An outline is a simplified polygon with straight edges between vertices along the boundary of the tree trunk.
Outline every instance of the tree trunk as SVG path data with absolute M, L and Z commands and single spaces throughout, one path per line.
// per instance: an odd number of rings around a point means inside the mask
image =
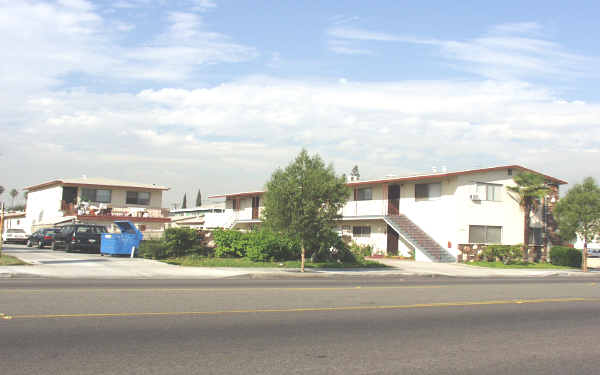
M 524 233 L 523 254 L 523 259 L 524 263 L 529 261 L 528 257 L 529 235 L 530 210 L 528 206 L 524 206 Z
M 301 252 L 301 272 L 304 272 L 305 264 L 305 248 L 304 243 L 302 243 Z
M 584 245 L 582 253 L 582 270 L 583 272 L 587 272 L 588 271 L 587 262 L 587 240 L 584 240 Z

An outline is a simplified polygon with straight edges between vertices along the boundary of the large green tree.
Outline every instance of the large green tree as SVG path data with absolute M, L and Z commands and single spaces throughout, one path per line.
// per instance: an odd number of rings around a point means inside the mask
M 272 175 L 266 186 L 263 212 L 265 224 L 274 230 L 286 233 L 297 238 L 301 244 L 301 271 L 304 272 L 306 252 L 307 247 L 315 248 L 320 240 L 331 239 L 334 232 L 334 220 L 340 217 L 339 212 L 348 198 L 350 192 L 342 176 L 337 176 L 331 164 L 327 166 L 319 155 L 310 156 L 307 151 L 303 149 L 293 162 L 284 169 L 277 169 Z
M 558 222 L 560 236 L 566 240 L 573 240 L 579 237 L 584 241 L 584 247 L 582 255 L 582 267 L 583 271 L 587 271 L 587 244 L 594 239 L 596 235 L 600 235 L 600 189 L 592 177 L 587 177 L 582 184 L 577 184 L 569 190 L 565 197 L 559 200 L 554 210 L 554 214 L 555 218 Z
M 523 254 L 524 260 L 528 260 L 528 249 L 530 230 L 530 219 L 531 213 L 535 211 L 544 197 L 548 194 L 550 190 L 546 185 L 544 177 L 538 174 L 529 172 L 522 172 L 513 177 L 517 186 L 508 186 L 507 189 L 516 195 L 522 208 L 524 213 L 523 242 Z

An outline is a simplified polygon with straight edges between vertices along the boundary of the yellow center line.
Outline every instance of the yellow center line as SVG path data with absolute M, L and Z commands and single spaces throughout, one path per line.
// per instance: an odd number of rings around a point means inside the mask
M 445 302 L 398 305 L 357 306 L 321 307 L 286 308 L 262 309 L 250 309 L 203 311 L 165 312 L 135 312 L 113 313 L 87 313 L 65 314 L 30 314 L 6 316 L 3 319 L 41 319 L 64 318 L 100 318 L 123 317 L 146 317 L 179 316 L 219 315 L 232 314 L 255 313 L 284 313 L 307 312 L 349 311 L 372 310 L 393 310 L 427 308 L 450 307 L 460 307 L 515 304 L 565 303 L 566 302 L 600 302 L 600 298 L 547 298 L 543 299 L 520 299 L 506 300 L 472 301 Z
M 58 288 L 40 289 L 10 289 L 0 290 L 0 293 L 32 293 L 55 292 L 146 292 L 218 292 L 222 291 L 229 292 L 241 291 L 245 292 L 258 291 L 325 291 L 348 290 L 372 290 L 395 289 L 425 289 L 449 287 L 449 285 L 422 285 L 420 286 L 371 286 L 327 287 L 282 287 L 252 288 L 125 288 L 121 289 L 117 288 L 80 288 L 76 289 L 66 288 L 62 289 Z

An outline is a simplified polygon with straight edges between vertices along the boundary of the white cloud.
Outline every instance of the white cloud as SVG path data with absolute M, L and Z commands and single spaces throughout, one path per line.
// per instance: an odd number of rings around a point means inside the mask
M 592 69 L 600 64 L 600 59 L 587 57 L 568 52 L 562 45 L 540 37 L 542 26 L 533 22 L 499 24 L 490 28 L 489 32 L 480 37 L 464 40 L 444 40 L 421 38 L 405 35 L 400 35 L 346 26 L 334 26 L 327 30 L 329 50 L 342 54 L 360 54 L 361 50 L 372 53 L 375 47 L 373 43 L 407 43 L 433 47 L 443 57 L 452 61 L 456 69 L 471 71 L 486 77 L 496 79 L 526 79 L 530 77 L 551 77 L 562 80 L 597 73 Z
M 490 81 L 478 82 L 420 81 L 389 83 L 281 80 L 265 77 L 256 77 L 199 89 L 190 90 L 170 88 L 142 91 L 137 94 L 96 94 L 83 91 L 54 92 L 32 97 L 21 111 L 24 126 L 10 129 L 12 136 L 4 143 L 3 154 L 20 156 L 1 160 L 14 174 L 35 164 L 36 174 L 6 176 L 26 184 L 40 182 L 42 172 L 50 177 L 85 174 L 165 184 L 176 187 L 169 199 L 177 199 L 180 191 L 177 187 L 201 185 L 206 194 L 260 188 L 274 168 L 287 164 L 303 145 L 335 162 L 338 171 L 345 171 L 358 163 L 365 178 L 427 169 L 434 165 L 457 169 L 506 163 L 520 163 L 569 180 L 581 178 L 574 169 L 571 160 L 590 165 L 600 164 L 600 104 L 568 101 L 538 87 L 523 83 Z M 16 109 L 4 107 L 2 112 L 10 113 Z

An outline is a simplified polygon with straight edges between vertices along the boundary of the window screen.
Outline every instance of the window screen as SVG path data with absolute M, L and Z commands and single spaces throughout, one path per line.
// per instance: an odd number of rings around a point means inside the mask
M 362 200 L 372 200 L 372 188 L 362 188 L 357 190 L 357 200 L 361 201 Z
M 501 238 L 502 226 L 491 226 L 469 225 L 469 243 L 501 243 Z
M 371 233 L 371 227 L 369 226 L 354 226 L 353 229 L 353 236 L 356 237 L 369 237 Z
M 415 184 L 415 200 L 425 200 L 437 198 L 441 197 L 441 183 L 432 183 L 428 184 Z

